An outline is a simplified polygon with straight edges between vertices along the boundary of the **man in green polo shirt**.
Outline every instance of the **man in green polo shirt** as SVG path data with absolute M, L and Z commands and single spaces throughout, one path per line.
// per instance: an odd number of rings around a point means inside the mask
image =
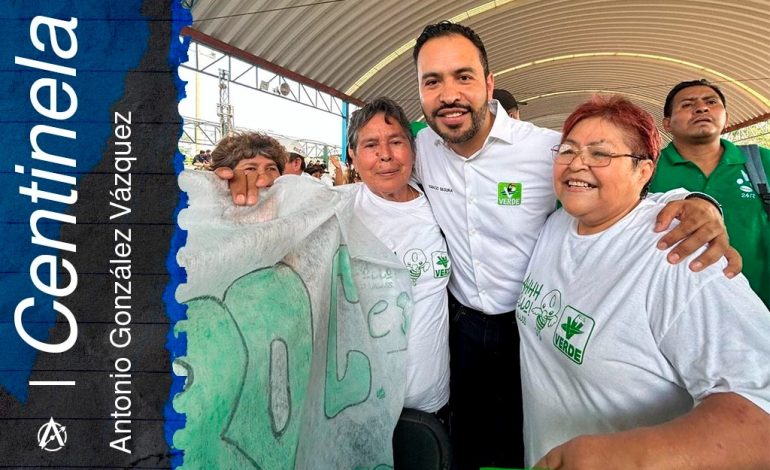
M 723 207 L 725 224 L 732 244 L 744 259 L 743 273 L 748 279 L 752 288 L 760 297 L 766 305 L 770 306 L 770 221 L 763 207 L 761 198 L 756 194 L 745 166 L 747 158 L 740 148 L 720 136 L 726 125 L 727 117 L 725 97 L 719 88 L 704 79 L 679 83 L 668 93 L 664 107 L 663 127 L 673 136 L 672 142 L 662 150 L 657 169 L 650 188 L 650 192 L 661 192 L 678 187 L 705 193 L 717 199 Z M 770 149 L 760 148 L 766 174 L 770 174 Z

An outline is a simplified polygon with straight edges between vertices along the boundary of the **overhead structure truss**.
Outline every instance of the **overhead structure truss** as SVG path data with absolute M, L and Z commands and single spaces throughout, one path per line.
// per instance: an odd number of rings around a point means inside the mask
M 195 146 L 196 150 L 202 148 L 213 148 L 224 135 L 222 131 L 221 123 L 210 121 L 197 119 L 183 116 L 183 132 L 180 142 L 182 145 L 187 144 Z M 286 136 L 267 131 L 261 130 L 260 131 L 276 138 L 284 144 L 291 143 L 291 146 L 300 146 L 296 149 L 304 156 L 312 158 L 322 158 L 329 155 L 341 155 L 341 147 L 327 144 L 322 142 Z M 236 131 L 253 131 L 253 129 L 239 128 L 232 128 Z
M 769 140 L 770 138 L 765 136 L 770 136 L 770 119 L 747 127 L 740 128 L 723 135 L 725 138 L 737 144 L 744 144 L 760 142 L 759 138 L 764 137 L 765 142 Z
M 343 116 L 343 100 L 288 77 L 270 71 L 257 65 L 240 59 L 230 54 L 194 40 L 191 40 L 188 54 L 190 58 L 182 67 L 219 79 L 225 74 L 230 82 L 261 92 L 270 94 L 291 101 L 336 115 Z
M 221 124 L 216 122 L 203 120 L 182 116 L 183 122 L 183 133 L 180 142 L 184 144 L 193 144 L 197 147 L 213 147 L 223 136 Z

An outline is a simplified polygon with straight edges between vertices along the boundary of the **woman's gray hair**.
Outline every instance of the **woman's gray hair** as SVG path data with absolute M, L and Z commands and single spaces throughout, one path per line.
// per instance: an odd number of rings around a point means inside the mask
M 411 130 L 410 123 L 403 110 L 397 103 L 388 98 L 380 97 L 370 102 L 363 107 L 352 113 L 347 134 L 349 148 L 355 151 L 358 141 L 360 129 L 368 123 L 373 117 L 379 113 L 385 114 L 385 121 L 390 125 L 390 119 L 394 119 L 401 127 L 408 138 L 412 151 L 415 152 L 415 140 Z

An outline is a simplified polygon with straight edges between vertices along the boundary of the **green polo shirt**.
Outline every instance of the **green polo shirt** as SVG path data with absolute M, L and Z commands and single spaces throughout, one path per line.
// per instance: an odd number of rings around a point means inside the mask
M 714 170 L 707 178 L 697 165 L 683 158 L 678 152 L 672 143 L 662 150 L 655 174 L 650 188 L 650 192 L 662 192 L 679 187 L 692 191 L 703 192 L 717 199 L 723 207 L 725 224 L 733 247 L 740 253 L 743 259 L 743 273 L 747 278 L 752 288 L 770 308 L 770 222 L 763 208 L 761 199 L 755 192 L 745 169 L 746 157 L 739 147 L 722 138 L 721 144 L 724 149 L 723 156 Z M 770 149 L 759 147 L 763 162 L 770 162 Z M 766 163 L 765 170 L 770 176 L 770 167 Z

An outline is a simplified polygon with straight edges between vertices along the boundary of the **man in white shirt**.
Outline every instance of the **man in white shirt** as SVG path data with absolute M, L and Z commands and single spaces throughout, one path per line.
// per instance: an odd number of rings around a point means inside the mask
M 518 337 L 514 311 L 529 260 L 542 225 L 557 205 L 551 181 L 552 160 L 549 150 L 560 141 L 558 133 L 510 118 L 496 101 L 489 102 L 495 85 L 483 43 L 474 31 L 461 25 L 444 22 L 425 27 L 412 52 L 417 68 L 421 105 L 429 127 L 417 133 L 416 175 L 422 183 L 437 220 L 445 234 L 454 269 L 450 281 L 450 393 L 453 451 L 461 469 L 493 465 L 519 468 L 523 462 L 520 385 L 518 361 Z M 726 253 L 732 262 L 724 272 L 740 272 L 740 257 L 734 257 L 717 212 L 708 202 L 693 200 L 673 202 L 659 214 L 656 230 L 664 230 L 675 216 L 684 221 L 661 240 L 659 249 L 674 244 L 696 229 L 699 221 L 708 220 L 696 233 L 669 253 L 669 261 L 675 262 L 708 242 L 711 248 L 689 266 L 696 270 L 712 263 Z

